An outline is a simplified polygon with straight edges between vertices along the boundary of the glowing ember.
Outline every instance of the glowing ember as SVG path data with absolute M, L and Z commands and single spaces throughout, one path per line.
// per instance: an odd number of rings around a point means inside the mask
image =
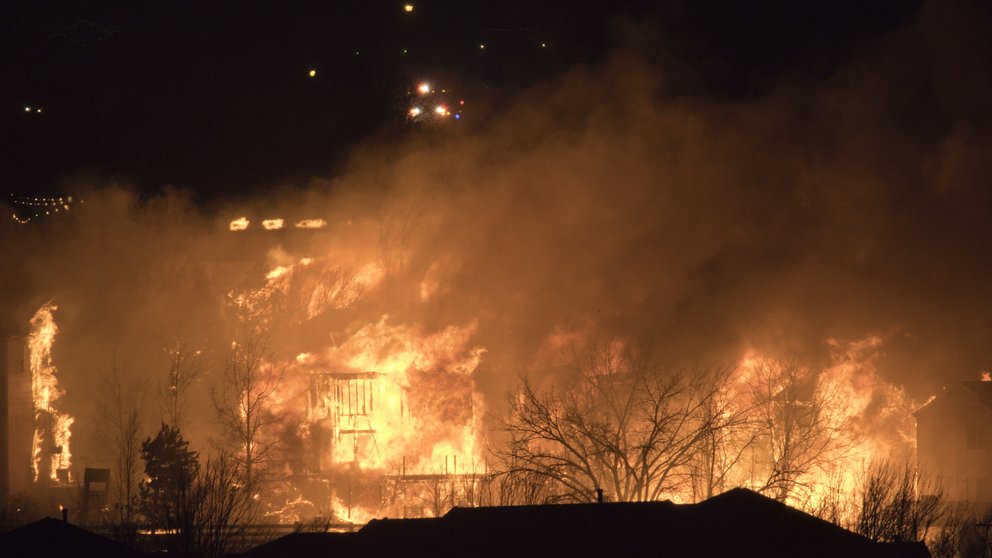
M 243 231 L 247 229 L 250 223 L 250 221 L 245 217 L 240 217 L 231 221 L 229 226 L 229 230 L 234 231 Z
M 323 228 L 327 226 L 327 222 L 322 219 L 317 218 L 315 219 L 306 219 L 298 221 L 295 225 L 296 228 L 309 229 L 318 229 Z
M 59 470 L 68 471 L 71 463 L 70 441 L 71 433 L 70 428 L 74 421 L 72 417 L 56 408 L 55 404 L 64 393 L 59 387 L 51 352 L 58 329 L 53 314 L 57 307 L 50 302 L 40 307 L 30 321 L 32 329 L 29 343 L 32 380 L 32 394 L 35 413 L 35 424 L 32 467 L 34 480 L 46 479 L 52 481 L 59 481 Z M 69 480 L 66 476 L 61 480 Z

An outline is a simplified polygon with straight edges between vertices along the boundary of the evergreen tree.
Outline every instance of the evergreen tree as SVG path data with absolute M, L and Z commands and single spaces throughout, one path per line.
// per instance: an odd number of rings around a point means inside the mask
M 154 438 L 148 438 L 142 443 L 141 455 L 145 463 L 145 482 L 141 485 L 140 494 L 141 499 L 140 508 L 145 518 L 152 526 L 169 529 L 182 528 L 183 518 L 184 499 L 188 497 L 191 487 L 199 472 L 198 453 L 189 449 L 188 444 L 178 429 L 163 422 L 160 430 Z

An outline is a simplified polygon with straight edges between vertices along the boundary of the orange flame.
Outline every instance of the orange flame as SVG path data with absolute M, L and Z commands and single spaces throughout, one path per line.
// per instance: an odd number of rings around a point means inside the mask
M 872 336 L 853 342 L 843 342 L 832 339 L 826 341 L 833 350 L 833 364 L 817 373 L 811 397 L 818 398 L 824 405 L 826 428 L 834 439 L 831 449 L 820 459 L 821 465 L 804 472 L 797 484 L 808 488 L 803 494 L 790 494 L 788 503 L 796 507 L 814 508 L 834 491 L 850 492 L 856 487 L 859 475 L 874 461 L 885 459 L 911 459 L 916 451 L 915 427 L 911 413 L 917 405 L 907 396 L 903 389 L 881 378 L 876 369 L 876 361 L 881 355 L 882 338 Z M 749 350 L 739 365 L 733 389 L 745 389 L 755 378 L 759 369 L 776 361 Z
M 34 480 L 38 481 L 42 472 L 47 472 L 50 481 L 58 481 L 58 469 L 69 469 L 71 462 L 70 442 L 71 432 L 70 428 L 74 421 L 73 417 L 57 409 L 54 404 L 65 394 L 58 384 L 57 371 L 52 361 L 51 351 L 58 330 L 53 314 L 57 307 L 50 302 L 41 306 L 30 320 L 32 331 L 29 343 L 32 380 L 32 394 L 36 420 L 33 442 L 32 467 Z
M 475 474 L 483 460 L 480 434 L 485 405 L 472 377 L 486 349 L 472 343 L 478 326 L 474 321 L 430 330 L 418 323 L 395 323 L 385 314 L 379 320 L 347 331 L 343 339 L 332 334 L 323 347 L 317 344 L 263 365 L 286 370 L 268 405 L 275 416 L 299 417 L 290 428 L 306 449 L 306 472 L 326 479 L 327 493 L 285 483 L 271 497 L 268 515 L 287 521 L 298 520 L 302 513 L 331 511 L 341 520 L 364 523 L 379 513 L 404 516 L 404 507 L 382 508 L 340 486 L 359 474 L 386 480 L 397 475 L 444 475 Z M 292 263 L 283 258 L 265 274 L 261 287 L 229 292 L 229 302 L 241 312 L 241 319 L 263 329 L 285 320 L 296 324 L 353 306 L 382 283 L 387 272 L 378 261 L 357 261 L 329 254 L 322 257 L 303 257 Z

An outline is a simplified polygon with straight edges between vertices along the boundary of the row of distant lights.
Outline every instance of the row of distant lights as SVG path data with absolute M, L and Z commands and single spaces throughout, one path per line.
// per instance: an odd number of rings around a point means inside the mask
M 39 113 L 39 114 L 43 112 L 43 107 L 24 106 L 24 112 L 29 113 Z
M 24 224 L 29 223 L 32 219 L 50 215 L 64 211 L 69 211 L 73 202 L 73 196 L 61 197 L 24 197 L 12 195 L 11 200 L 14 205 L 36 208 L 36 211 L 33 216 L 22 218 L 15 213 L 12 214 L 12 219 L 19 224 Z
M 295 228 L 300 229 L 321 229 L 327 227 L 327 222 L 323 219 L 307 219 L 301 220 L 295 223 Z M 252 222 L 246 217 L 240 217 L 231 221 L 229 225 L 229 230 L 237 232 L 247 230 Z M 277 230 L 285 228 L 285 220 L 280 217 L 275 219 L 266 219 L 261 221 L 262 228 L 266 230 Z

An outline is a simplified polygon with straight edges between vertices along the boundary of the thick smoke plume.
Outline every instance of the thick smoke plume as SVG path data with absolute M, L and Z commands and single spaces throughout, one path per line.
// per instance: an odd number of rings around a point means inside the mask
M 85 430 L 99 374 L 113 367 L 147 383 L 150 395 L 168 372 L 167 348 L 182 340 L 204 349 L 206 373 L 194 404 L 202 417 L 189 426 L 201 447 L 215 434 L 206 390 L 235 332 L 231 301 L 238 291 L 263 288 L 270 271 L 313 257 L 352 294 L 315 308 L 307 301 L 281 300 L 271 333 L 275 352 L 285 360 L 338 347 L 364 328 L 397 327 L 428 337 L 453 327 L 469 335 L 460 358 L 482 355 L 473 376 L 490 409 L 497 409 L 519 374 L 542 377 L 558 365 L 563 348 L 591 339 L 622 338 L 650 346 L 661 361 L 675 367 L 735 363 L 749 350 L 798 358 L 817 367 L 830 364 L 831 343 L 881 338 L 878 372 L 920 400 L 949 382 L 992 368 L 992 264 L 986 253 L 990 236 L 992 87 L 989 13 L 976 5 L 924 5 L 912 23 L 860 51 L 828 78 L 784 80 L 761 95 L 744 99 L 672 97 L 666 89 L 666 70 L 641 52 L 643 42 L 623 49 L 599 66 L 575 69 L 528 91 L 470 128 L 419 135 L 399 143 L 361 147 L 341 176 L 279 191 L 265 200 L 236 200 L 218 211 L 200 211 L 179 191 L 140 201 L 125 185 L 70 185 L 83 202 L 64 218 L 3 227 L 2 315 L 8 333 L 23 332 L 32 313 L 49 299 L 57 302 L 60 337 L 54 353 L 69 410 Z M 256 224 L 267 218 L 327 220 L 326 229 L 230 232 L 227 223 L 243 215 Z M 82 462 L 99 459 L 84 434 L 74 435 L 74 453 Z

